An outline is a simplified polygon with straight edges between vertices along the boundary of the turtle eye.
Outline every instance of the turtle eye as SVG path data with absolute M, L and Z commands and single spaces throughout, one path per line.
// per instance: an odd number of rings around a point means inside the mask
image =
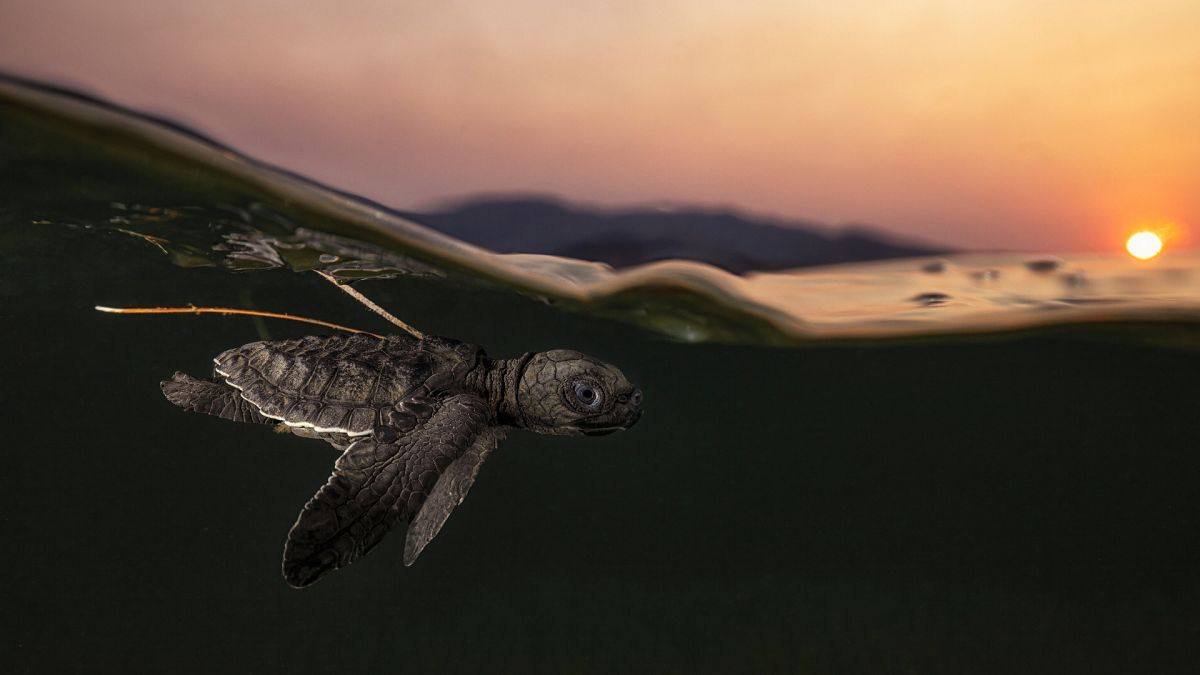
M 578 402 L 588 409 L 598 409 L 602 403 L 603 397 L 600 388 L 590 381 L 584 380 L 579 380 L 574 383 L 573 388 L 574 394 Z

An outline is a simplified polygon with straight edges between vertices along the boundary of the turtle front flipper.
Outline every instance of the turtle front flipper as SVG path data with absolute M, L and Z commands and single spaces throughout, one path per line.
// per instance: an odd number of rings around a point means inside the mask
M 391 528 L 414 517 L 439 483 L 439 477 L 473 446 L 478 438 L 488 431 L 488 405 L 478 397 L 465 393 L 435 397 L 411 397 L 402 402 L 389 420 L 391 425 L 377 427 L 371 436 L 354 442 L 337 460 L 331 478 L 308 502 L 289 533 L 284 552 L 283 573 L 286 581 L 297 589 L 311 584 L 328 572 L 347 566 L 370 551 Z
M 207 380 L 200 380 L 177 371 L 172 378 L 160 383 L 163 394 L 170 402 L 184 409 L 211 415 L 238 422 L 274 424 L 275 420 L 270 419 L 262 415 L 248 402 L 241 398 L 239 390 L 225 384 Z

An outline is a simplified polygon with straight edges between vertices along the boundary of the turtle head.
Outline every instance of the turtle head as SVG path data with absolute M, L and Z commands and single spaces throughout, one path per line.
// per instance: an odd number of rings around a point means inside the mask
M 526 364 L 518 381 L 517 406 L 525 427 L 540 433 L 562 435 L 602 435 L 629 428 L 641 417 L 641 391 L 632 385 L 616 367 L 571 350 L 553 350 L 534 354 Z

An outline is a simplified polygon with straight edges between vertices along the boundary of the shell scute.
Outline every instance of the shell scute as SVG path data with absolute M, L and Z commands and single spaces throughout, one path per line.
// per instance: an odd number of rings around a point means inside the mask
M 264 403 L 269 402 L 278 391 L 274 386 L 264 380 L 259 379 L 255 381 L 251 381 L 248 386 L 242 388 L 242 398 L 257 406 L 261 409 Z
M 284 417 L 284 421 L 293 424 L 299 424 L 314 419 L 321 406 L 317 400 L 313 399 L 301 398 L 292 405 L 287 411 Z
M 294 360 L 288 372 L 276 383 L 280 390 L 299 394 L 313 371 L 313 364 L 311 359 L 298 358 Z
M 311 427 L 322 433 L 366 434 L 371 432 L 380 418 L 380 410 L 390 408 L 439 370 L 442 357 L 430 352 L 415 340 L 404 337 L 377 338 L 361 334 L 350 336 L 316 336 L 273 342 L 254 342 L 222 353 L 215 360 L 215 370 L 227 383 L 242 391 L 242 397 L 266 416 L 282 420 L 292 427 Z
M 265 347 L 265 343 L 252 343 L 246 346 L 244 353 L 246 357 L 248 367 L 261 371 L 270 359 L 272 353 Z
M 259 406 L 261 414 L 277 419 L 285 419 L 286 412 L 295 405 L 296 399 L 290 395 L 276 391 L 274 394 L 264 398 Z
M 402 399 L 412 388 L 409 383 L 398 377 L 393 375 L 381 377 L 376 386 L 373 394 L 371 398 L 371 403 L 376 406 L 389 406 Z
M 335 428 L 340 429 L 345 428 L 344 423 L 350 412 L 345 406 L 337 405 L 327 405 L 318 412 L 312 423 L 316 428 L 321 429 Z
M 352 433 L 364 433 L 370 430 L 374 427 L 377 416 L 377 411 L 373 408 L 359 407 L 351 411 L 351 415 L 346 428 Z
M 336 366 L 328 360 L 313 359 L 310 376 L 298 391 L 302 396 L 321 397 L 336 373 Z
M 365 403 L 369 402 L 374 386 L 380 375 L 379 371 L 362 363 L 352 360 L 346 360 L 338 363 L 337 372 L 325 393 L 325 398 L 332 400 L 344 402 Z

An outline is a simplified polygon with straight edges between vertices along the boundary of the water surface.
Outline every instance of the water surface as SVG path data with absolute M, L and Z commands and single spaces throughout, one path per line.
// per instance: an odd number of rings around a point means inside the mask
M 1013 255 L 888 263 L 742 278 L 675 261 L 620 273 L 580 261 L 489 254 L 398 219 L 385 209 L 265 168 L 224 148 L 109 107 L 9 83 L 0 87 L 0 310 L 8 358 L 0 360 L 0 404 L 9 433 L 0 514 L 8 533 L 0 590 L 5 606 L 0 657 L 15 672 L 171 671 L 650 672 L 1192 672 L 1200 654 L 1200 501 L 1196 419 L 1195 260 L 1182 255 L 1143 267 L 1115 259 Z M 312 273 L 315 268 L 367 279 L 356 286 L 419 328 L 485 345 L 494 357 L 553 347 L 573 347 L 617 364 L 647 392 L 646 415 L 634 430 L 598 439 L 551 438 L 516 432 L 486 464 L 470 496 L 413 568 L 401 565 L 402 537 L 393 535 L 368 557 L 303 592 L 286 587 L 278 570 L 284 536 L 301 506 L 326 479 L 334 456 L 324 444 L 181 412 L 162 399 L 156 383 L 176 370 L 204 375 L 215 353 L 246 341 L 304 335 L 306 326 L 238 318 L 101 316 L 92 306 L 227 305 L 300 313 L 375 331 L 388 327 Z

